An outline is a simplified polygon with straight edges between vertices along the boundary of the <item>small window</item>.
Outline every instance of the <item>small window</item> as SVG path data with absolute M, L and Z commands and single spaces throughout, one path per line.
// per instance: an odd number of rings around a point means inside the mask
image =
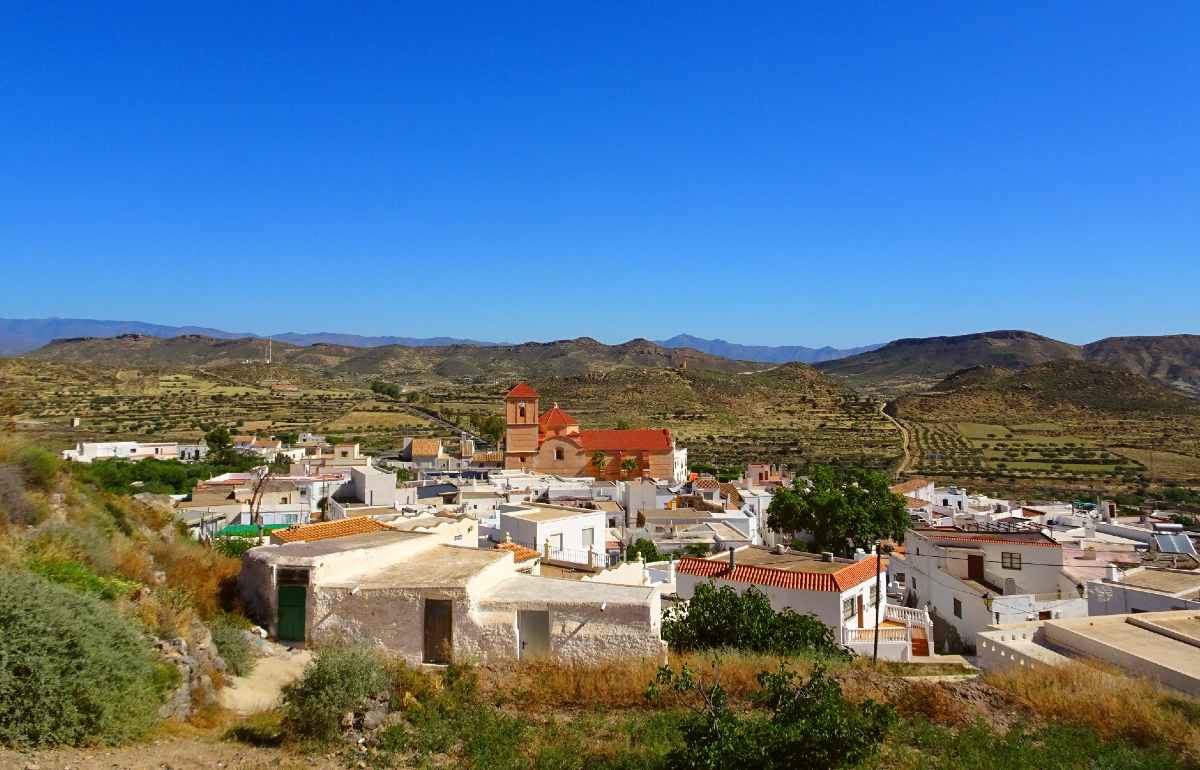
M 518 414 L 520 418 L 524 419 L 526 416 L 526 403 L 523 401 L 518 403 Z
M 957 598 L 953 598 L 953 612 L 954 616 L 958 618 L 962 618 L 962 606 L 961 601 Z
M 869 605 L 873 607 L 878 604 L 879 599 L 878 590 L 878 585 L 872 584 L 869 591 Z
M 843 619 L 846 620 L 853 618 L 856 612 L 855 601 L 853 597 L 843 600 Z
M 560 447 L 556 447 L 554 450 L 554 458 L 556 461 L 560 461 L 564 459 L 564 450 Z
M 594 543 L 594 535 L 595 531 L 594 528 L 586 528 L 582 530 L 582 543 L 585 548 L 590 548 Z
M 1018 570 L 1022 570 L 1022 558 L 1020 553 L 1014 552 L 1002 552 L 1001 557 L 1001 564 L 1003 569 Z

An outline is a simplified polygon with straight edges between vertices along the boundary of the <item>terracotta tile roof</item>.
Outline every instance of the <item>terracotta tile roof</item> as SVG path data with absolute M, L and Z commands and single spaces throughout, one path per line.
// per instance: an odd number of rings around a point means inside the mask
M 538 551 L 512 542 L 503 542 L 495 545 L 495 550 L 511 551 L 514 557 L 514 561 L 518 563 L 541 557 L 541 555 Z
M 932 531 L 927 535 L 918 530 L 912 530 L 917 534 L 925 537 L 935 544 L 942 541 L 973 543 L 1005 544 L 1053 548 L 1063 548 L 1060 544 L 1042 534 L 1040 531 L 1036 533 L 1038 537 L 1024 537 L 1008 534 L 984 532 L 942 531 Z
M 756 565 L 737 564 L 731 571 L 725 559 L 707 559 L 684 557 L 677 564 L 677 572 L 700 577 L 713 577 L 729 581 L 796 590 L 835 592 L 841 593 L 875 577 L 876 557 L 872 556 L 832 572 L 807 572 L 799 570 L 786 570 Z
M 893 493 L 905 496 L 922 488 L 932 483 L 924 478 L 916 478 L 890 486 L 889 489 Z
M 721 492 L 731 503 L 740 507 L 744 502 L 739 490 L 734 484 L 723 482 L 718 486 Z
M 719 489 L 720 483 L 715 479 L 699 479 L 693 482 L 693 487 L 696 489 Z
M 565 427 L 580 424 L 573 417 L 560 408 L 555 404 L 551 409 L 542 414 L 539 418 L 539 426 L 544 429 L 552 429 Z
M 309 542 L 389 530 L 388 526 L 368 517 L 361 516 L 311 524 L 295 526 L 272 533 L 272 539 L 286 543 L 305 541 Z
M 522 382 L 512 388 L 506 395 L 506 397 L 514 397 L 537 398 L 539 394 L 538 392 L 526 383 Z
M 583 448 L 587 451 L 669 451 L 672 445 L 670 429 L 602 429 L 581 431 L 579 435 Z
M 920 508 L 930 506 L 931 503 L 923 499 L 905 496 L 905 502 L 908 509 Z
M 434 438 L 414 438 L 410 445 L 410 457 L 436 457 L 440 455 L 441 451 L 441 440 Z

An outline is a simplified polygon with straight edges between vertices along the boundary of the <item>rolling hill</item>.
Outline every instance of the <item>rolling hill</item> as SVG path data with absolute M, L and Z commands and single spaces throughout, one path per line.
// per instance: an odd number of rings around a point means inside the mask
M 888 397 L 929 388 L 953 373 L 973 367 L 992 367 L 1009 370 L 1018 370 L 1050 361 L 1082 361 L 1128 371 L 1193 396 L 1200 396 L 1200 335 L 1180 335 L 1157 337 L 1117 337 L 1077 346 L 1025 331 L 993 331 L 960 336 L 900 339 L 872 351 L 817 365 L 823 372 L 842 379 L 860 390 Z

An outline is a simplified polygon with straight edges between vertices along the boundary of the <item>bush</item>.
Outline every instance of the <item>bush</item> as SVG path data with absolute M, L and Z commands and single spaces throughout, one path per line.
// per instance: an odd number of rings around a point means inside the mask
M 671 608 L 666 612 L 662 626 L 662 636 L 674 650 L 681 652 L 719 648 L 727 648 L 780 655 L 814 654 L 827 656 L 848 657 L 848 653 L 836 642 L 832 630 L 815 616 L 798 614 L 788 608 L 776 613 L 765 594 L 752 586 L 742 595 L 728 585 L 718 588 L 711 583 L 697 584 L 693 597 L 684 605 Z
M 0 572 L 0 709 L 0 744 L 23 746 L 46 746 L 59 744 L 116 743 L 138 737 L 154 724 L 165 687 L 170 687 L 170 679 L 162 674 L 140 632 L 106 603 L 27 572 Z
M 219 653 L 229 667 L 230 672 L 236 676 L 244 677 L 250 674 L 257 662 L 257 655 L 252 642 L 247 638 L 245 630 L 240 626 L 225 619 L 221 619 L 210 625 L 212 637 Z
M 39 522 L 40 516 L 37 508 L 26 494 L 21 470 L 16 466 L 8 464 L 0 464 L 0 523 L 6 522 L 19 525 L 33 525 Z
M 668 693 L 685 702 L 689 700 L 699 701 L 683 724 L 684 745 L 670 752 L 665 763 L 670 770 L 721 770 L 732 767 L 824 770 L 858 765 L 876 753 L 897 717 L 891 707 L 868 700 L 856 705 L 845 700 L 838 682 L 826 677 L 820 666 L 814 670 L 807 682 L 797 683 L 795 672 L 782 667 L 776 673 L 762 672 L 758 678 L 760 690 L 755 699 L 762 708 L 743 714 L 730 709 L 726 694 L 719 684 L 704 685 L 687 667 L 678 672 L 664 666 L 646 694 L 654 701 Z
M 257 539 L 244 538 L 240 537 L 222 537 L 213 539 L 212 546 L 217 552 L 227 557 L 240 559 L 247 551 L 257 545 Z
M 54 454 L 43 448 L 34 446 L 28 446 L 21 449 L 17 454 L 17 459 L 26 482 L 30 486 L 46 491 L 50 490 L 53 485 L 59 466 L 59 460 Z
M 343 715 L 364 708 L 368 699 L 389 692 L 391 681 L 383 662 L 371 650 L 358 646 L 332 646 L 322 648 L 306 669 L 302 678 L 284 689 L 283 700 L 285 718 L 291 729 L 300 737 L 328 742 L 338 736 Z
M 103 577 L 79 562 L 67 560 L 35 560 L 29 563 L 28 568 L 33 572 L 55 583 L 66 585 L 79 591 L 93 595 L 105 600 L 129 597 L 140 585 L 134 582 L 114 577 Z

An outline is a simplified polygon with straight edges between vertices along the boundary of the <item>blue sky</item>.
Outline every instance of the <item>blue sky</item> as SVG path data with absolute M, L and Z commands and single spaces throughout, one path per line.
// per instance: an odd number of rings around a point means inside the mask
M 0 259 L 7 282 L 0 317 L 70 316 L 197 324 L 264 333 L 293 330 L 517 340 L 592 336 L 607 341 L 688 333 L 762 344 L 853 345 L 904 337 L 1021 327 L 1078 343 L 1110 335 L 1200 332 L 1200 6 L 1194 2 L 1100 3 L 352 3 L 8 5 L 0 32 Z

